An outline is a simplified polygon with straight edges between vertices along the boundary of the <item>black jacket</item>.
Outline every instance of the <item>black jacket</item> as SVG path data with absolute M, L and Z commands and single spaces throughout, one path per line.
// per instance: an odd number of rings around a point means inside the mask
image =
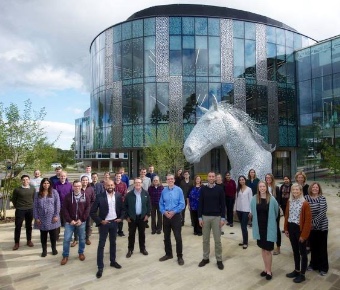
M 136 218 L 136 196 L 133 189 L 125 195 L 124 205 L 126 218 L 130 218 L 131 220 L 135 220 Z M 143 219 L 146 215 L 150 217 L 151 208 L 151 204 L 150 197 L 148 193 L 148 192 L 143 189 L 142 188 L 141 197 L 142 209 L 141 216 Z
M 108 201 L 106 192 L 104 192 L 97 195 L 95 201 L 92 206 L 90 211 L 90 215 L 96 224 L 96 227 L 100 225 L 102 220 L 105 220 L 106 217 L 109 212 Z M 122 220 L 124 219 L 125 213 L 123 204 L 122 195 L 121 194 L 116 192 L 115 195 L 115 203 L 117 218 Z

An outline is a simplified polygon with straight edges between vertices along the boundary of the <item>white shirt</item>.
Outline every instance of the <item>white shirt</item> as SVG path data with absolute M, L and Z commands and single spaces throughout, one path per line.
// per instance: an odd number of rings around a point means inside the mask
M 250 212 L 250 204 L 252 197 L 253 197 L 251 188 L 250 187 L 246 187 L 243 192 L 241 189 L 236 195 L 235 207 L 233 208 L 237 211 L 248 212 Z
M 115 193 L 111 196 L 110 194 L 106 192 L 108 202 L 108 206 L 109 210 L 107 215 L 105 219 L 106 220 L 112 220 L 117 219 L 117 216 L 115 206 Z
M 91 173 L 85 173 L 80 176 L 80 181 L 83 176 L 87 176 L 90 184 L 91 183 L 92 183 Z
M 42 178 L 40 177 L 36 178 L 34 178 L 30 180 L 30 185 L 32 185 L 35 189 L 36 192 L 39 192 L 40 186 L 40 185 Z

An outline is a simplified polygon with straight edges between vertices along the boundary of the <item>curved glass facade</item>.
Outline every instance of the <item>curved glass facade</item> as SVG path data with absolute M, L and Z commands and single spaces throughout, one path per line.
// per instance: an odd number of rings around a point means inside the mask
M 95 38 L 90 47 L 92 80 L 91 101 L 91 135 L 90 146 L 92 151 L 129 150 L 142 149 L 146 143 L 146 136 L 151 132 L 156 132 L 157 136 L 168 134 L 170 127 L 175 126 L 178 133 L 185 139 L 191 131 L 201 114 L 196 104 L 209 108 L 213 94 L 219 101 L 227 101 L 244 110 L 257 121 L 266 141 L 276 146 L 277 150 L 294 151 L 297 144 L 297 101 L 294 51 L 312 45 L 315 41 L 278 22 L 281 26 L 220 17 L 170 16 L 146 17 L 142 18 L 132 19 L 109 28 L 101 33 Z

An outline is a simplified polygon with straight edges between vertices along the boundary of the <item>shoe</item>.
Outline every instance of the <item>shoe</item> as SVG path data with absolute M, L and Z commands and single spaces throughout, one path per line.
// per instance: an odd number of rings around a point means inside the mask
M 260 274 L 261 277 L 266 277 L 267 274 L 266 271 L 262 271 Z
M 63 259 L 62 259 L 60 264 L 63 265 L 65 265 L 68 261 L 68 257 L 63 257 Z
M 31 240 L 29 241 L 27 241 L 27 246 L 29 247 L 33 247 L 34 245 Z
M 78 243 L 79 242 L 74 240 L 71 244 L 70 246 L 73 247 L 75 247 Z
M 230 224 L 228 221 L 226 225 L 229 226 Z
M 266 273 L 266 280 L 271 280 L 273 275 L 272 273 L 270 274 Z
M 41 255 L 41 257 L 46 257 L 47 256 L 47 252 L 48 251 L 44 250 Z
M 152 235 L 156 234 L 156 231 L 152 231 L 151 233 Z
M 178 257 L 178 263 L 180 266 L 184 265 L 184 261 L 182 257 Z
M 79 254 L 79 259 L 80 261 L 84 261 L 85 259 L 85 255 L 83 254 Z
M 199 233 L 196 235 L 201 236 L 202 236 L 202 233 Z
M 89 239 L 87 240 L 86 241 L 86 245 L 91 245 L 91 241 Z
M 122 232 L 117 234 L 119 235 L 117 236 L 123 237 L 126 235 Z
M 156 234 L 161 234 L 161 230 L 160 230 L 156 232 L 158 233 Z
M 240 246 L 241 246 L 245 245 L 242 243 L 237 244 Z
M 248 247 L 247 243 L 246 245 L 245 243 L 243 246 L 243 249 L 247 249 Z
M 171 255 L 166 255 L 162 257 L 158 260 L 162 262 L 173 258 L 173 256 Z
M 225 232 L 221 231 L 221 235 L 224 235 L 224 233 Z
M 202 260 L 198 265 L 198 267 L 203 267 L 210 262 L 209 259 L 202 259 Z
M 55 249 L 52 250 L 52 255 L 57 255 L 58 253 L 59 252 Z
M 194 232 L 194 235 L 198 235 L 198 233 L 196 232 Z
M 323 271 L 321 271 L 319 272 L 321 276 L 326 276 L 327 274 L 327 272 Z
M 96 272 L 96 276 L 98 279 L 102 277 L 103 269 L 98 269 L 97 274 Z
M 233 224 L 232 223 L 228 226 L 233 227 Z
M 283 230 L 280 232 L 285 233 L 285 231 Z
M 147 222 L 145 228 L 149 228 L 149 226 Z
M 144 255 L 148 255 L 148 251 L 147 253 L 146 249 L 139 251 Z
M 280 250 L 275 250 L 273 253 L 273 255 L 279 255 L 280 254 Z
M 300 274 L 295 278 L 294 277 L 293 282 L 296 283 L 300 283 L 304 281 L 305 281 L 305 275 L 301 274 Z
M 133 251 L 129 250 L 128 251 L 126 255 L 126 258 L 130 258 L 133 253 Z
M 223 270 L 224 269 L 224 265 L 223 265 L 222 261 L 217 261 L 217 265 L 218 269 Z
M 116 262 L 112 262 L 111 261 L 110 266 L 116 268 L 116 269 L 120 269 L 123 267 L 115 261 Z
M 297 272 L 295 269 L 293 272 L 286 274 L 286 277 L 289 278 L 295 278 L 299 276 L 300 274 L 300 272 Z
M 18 250 L 19 246 L 19 243 L 15 243 L 12 249 L 14 252 L 14 250 Z
M 307 271 L 313 271 L 315 270 L 311 267 L 313 266 L 308 266 L 307 269 Z

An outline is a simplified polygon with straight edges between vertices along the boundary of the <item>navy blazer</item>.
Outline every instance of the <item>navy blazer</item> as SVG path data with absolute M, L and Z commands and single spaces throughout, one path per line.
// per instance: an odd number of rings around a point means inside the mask
M 105 219 L 109 212 L 108 201 L 106 192 L 104 192 L 97 195 L 95 201 L 92 206 L 90 211 L 90 215 L 96 224 L 96 227 L 100 225 L 102 220 L 106 220 Z M 122 195 L 121 194 L 116 192 L 115 195 L 115 205 L 116 209 L 117 219 L 124 219 L 125 213 L 123 204 Z

